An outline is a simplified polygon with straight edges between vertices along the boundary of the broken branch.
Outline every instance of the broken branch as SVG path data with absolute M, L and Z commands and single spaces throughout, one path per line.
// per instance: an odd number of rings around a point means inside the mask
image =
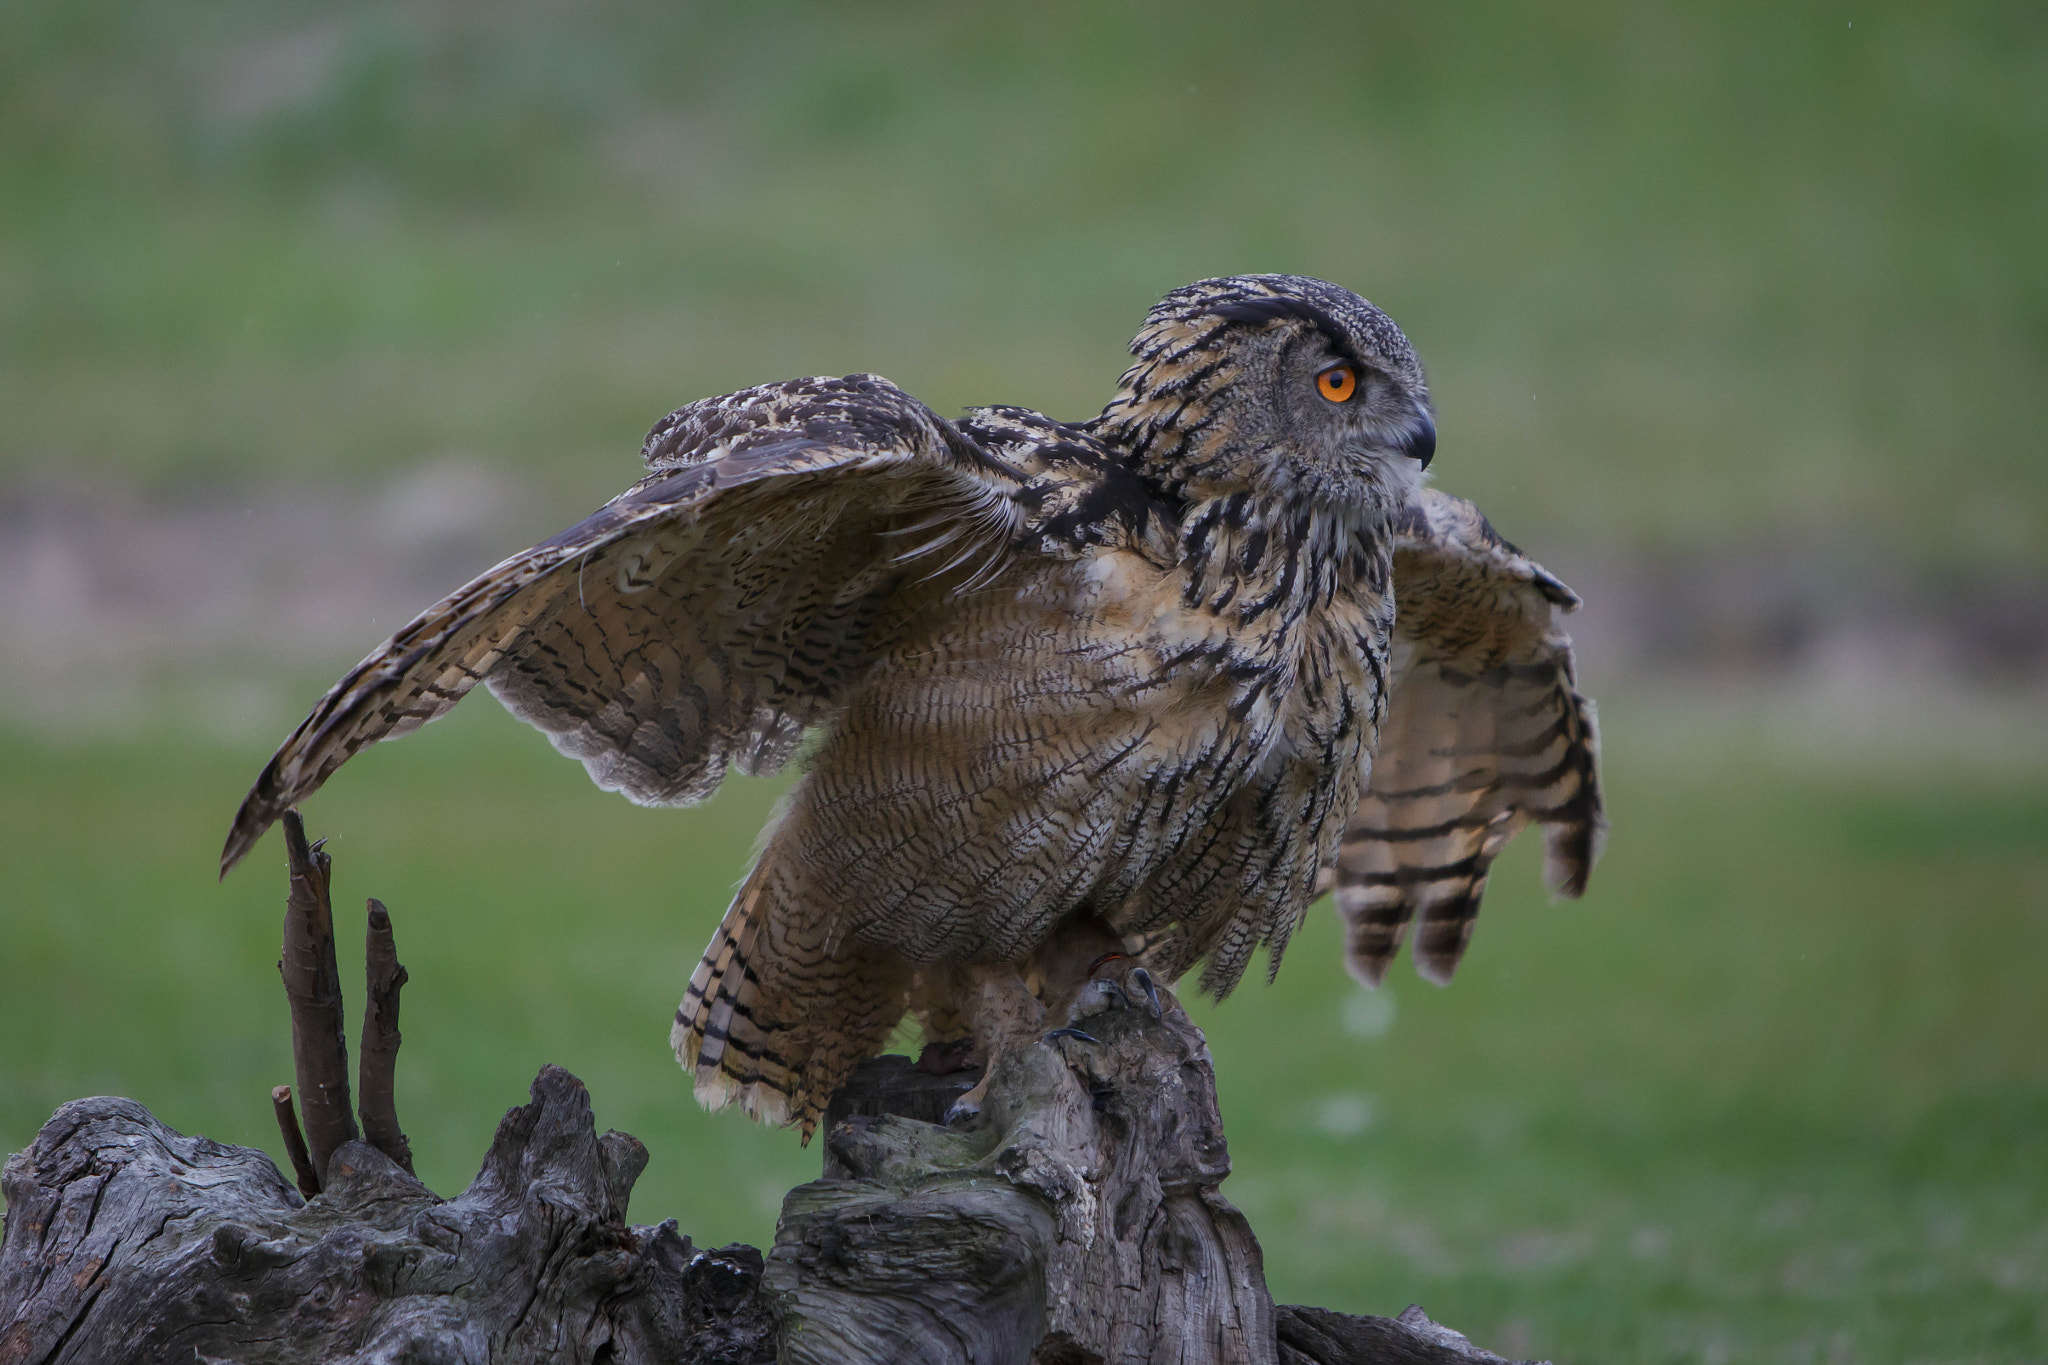
M 271 1091 L 274 1112 L 299 1189 L 309 1200 L 320 1192 L 321 1184 L 312 1162 L 295 1110 L 290 1085 L 279 1085 Z
M 398 1026 L 400 993 L 410 976 L 398 960 L 389 912 L 381 902 L 373 898 L 367 901 L 368 919 L 366 934 L 366 1002 L 360 1047 L 358 1103 L 364 1137 L 409 1174 L 413 1173 L 412 1154 L 395 1112 L 395 1060 L 402 1038 Z
M 314 1172 L 324 1185 L 328 1158 L 344 1143 L 359 1137 L 350 1101 L 343 1009 L 329 898 L 330 857 L 316 844 L 308 844 L 301 818 L 292 810 L 282 819 L 290 867 L 290 886 L 279 967 L 290 1007 L 294 1065 L 305 1136 Z

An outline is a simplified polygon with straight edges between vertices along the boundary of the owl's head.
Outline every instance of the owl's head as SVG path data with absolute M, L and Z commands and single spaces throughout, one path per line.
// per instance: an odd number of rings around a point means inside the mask
M 1096 426 L 1099 434 L 1130 451 L 1150 472 L 1197 498 L 1241 492 L 1388 512 L 1406 503 L 1435 451 L 1435 429 L 1423 370 L 1407 338 L 1385 313 L 1347 289 L 1316 279 L 1286 275 L 1251 275 L 1205 280 L 1174 290 L 1152 308 L 1130 348 L 1136 359 Z

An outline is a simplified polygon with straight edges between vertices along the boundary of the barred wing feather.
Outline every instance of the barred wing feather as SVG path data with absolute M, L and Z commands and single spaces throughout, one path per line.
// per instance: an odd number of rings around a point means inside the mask
M 271 759 L 240 808 L 222 855 L 224 875 L 284 810 L 306 798 L 363 746 L 407 733 L 450 709 L 479 682 L 586 767 L 597 784 L 645 804 L 690 804 L 712 794 L 729 766 L 760 772 L 775 770 L 867 662 L 867 634 L 905 574 L 931 572 L 911 559 L 1002 556 L 1014 533 L 1016 476 L 884 379 L 858 375 L 770 385 L 684 407 L 654 430 L 646 453 L 655 473 L 575 527 L 496 566 L 421 615 L 341 679 Z
M 1347 928 L 1347 967 L 1364 985 L 1377 985 L 1412 923 L 1416 923 L 1415 962 L 1422 976 L 1447 984 L 1470 938 L 1492 862 L 1513 835 L 1532 821 L 1546 827 L 1546 879 L 1555 894 L 1581 895 L 1605 830 L 1594 704 L 1577 692 L 1570 640 L 1553 618 L 1579 605 L 1573 592 L 1501 538 L 1470 503 L 1427 489 L 1397 528 L 1394 575 L 1396 619 L 1390 698 L 1366 795 L 1348 826 L 1335 867 L 1324 874 Z

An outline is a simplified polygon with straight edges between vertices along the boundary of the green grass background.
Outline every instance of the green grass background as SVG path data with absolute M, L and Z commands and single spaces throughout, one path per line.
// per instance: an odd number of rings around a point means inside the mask
M 1366 997 L 1344 976 L 1332 912 L 1315 908 L 1274 987 L 1250 983 L 1220 1007 L 1204 1007 L 1236 1170 L 1224 1189 L 1251 1213 L 1281 1299 L 1389 1313 L 1412 1301 L 1496 1346 L 1582 1361 L 2036 1360 L 2048 1326 L 2048 840 L 2048 791 L 2035 770 L 1841 770 L 1775 762 L 1738 729 L 1657 743 L 1653 716 L 1609 705 L 1615 838 L 1585 902 L 1546 906 L 1527 839 L 1502 861 L 1472 954 L 1453 989 L 1437 991 L 1400 966 L 1382 997 Z M 776 784 L 738 780 L 698 812 L 642 811 L 597 791 L 524 727 L 485 704 L 360 759 L 312 804 L 311 829 L 331 836 L 345 945 L 371 893 L 390 904 L 409 972 L 397 1100 L 424 1179 L 450 1193 L 471 1178 L 496 1122 L 544 1061 L 567 1066 L 591 1086 L 600 1123 L 634 1132 L 654 1155 L 635 1197 L 635 1218 L 675 1217 L 702 1243 L 769 1240 L 780 1193 L 818 1168 L 792 1135 L 697 1110 L 666 1048 L 667 1015 L 738 874 Z M 266 1090 L 290 1076 L 288 1028 L 273 968 L 285 878 L 274 837 L 222 886 L 213 879 L 220 830 L 259 756 L 170 740 L 57 745 L 14 737 L 0 746 L 0 823 L 9 841 L 0 1022 L 0 1147 L 23 1146 L 56 1103 L 89 1092 L 138 1096 L 174 1127 L 278 1150 Z
M 479 451 L 606 497 L 652 419 L 684 399 L 783 374 L 877 369 L 941 408 L 1006 400 L 1077 418 L 1100 408 L 1142 310 L 1168 288 L 1206 274 L 1286 268 L 1345 282 L 1387 307 L 1421 347 L 1438 399 L 1445 475 L 1511 525 L 1655 545 L 1765 535 L 1885 545 L 1937 565 L 2038 561 L 2048 530 L 2048 464 L 2038 457 L 2048 381 L 2048 11 L 2033 3 L 1639 5 L 1172 4 L 1143 0 L 1016 6 L 919 4 L 694 6 L 623 0 L 569 6 L 21 0 L 0 10 L 0 403 L 9 459 L 178 484 L 284 470 L 366 475 L 445 449 Z
M 1349 283 L 1392 310 L 1424 351 L 1440 409 L 1442 478 L 1530 546 L 1639 552 L 1794 544 L 1937 575 L 2040 574 L 2048 549 L 2048 11 L 2036 5 L 1273 5 L 850 6 L 133 4 L 33 0 L 0 7 L 0 477 L 210 498 L 271 477 L 368 481 L 453 450 L 494 463 L 572 516 L 624 484 L 645 427 L 676 402 L 776 375 L 877 369 L 945 410 L 984 400 L 1093 412 L 1147 303 L 1205 273 L 1297 269 Z M 1237 1169 L 1225 1191 L 1250 1211 L 1281 1299 L 1387 1313 L 1414 1299 L 1493 1348 L 1581 1361 L 2048 1361 L 2048 790 L 2038 709 L 2009 713 L 2027 741 L 1999 761 L 1944 761 L 1945 698 L 1849 747 L 1767 726 L 1751 702 L 1586 679 L 1605 707 L 1615 835 L 1586 902 L 1544 907 L 1532 847 L 1509 852 L 1457 987 L 1439 993 L 1402 968 L 1375 998 L 1343 976 L 1328 907 L 1315 909 L 1279 980 L 1206 1012 Z M 386 899 L 411 973 L 398 1101 L 427 1180 L 457 1190 L 541 1062 L 565 1064 L 654 1155 L 634 1215 L 676 1218 L 701 1243 L 768 1240 L 780 1192 L 817 1169 L 791 1136 L 698 1112 L 666 1049 L 666 1020 L 776 788 L 740 781 L 699 812 L 644 812 L 605 795 L 487 702 L 354 763 L 308 811 L 337 856 L 337 904 Z M 86 1093 L 132 1094 L 180 1129 L 276 1148 L 266 1091 L 290 1072 L 275 956 L 283 883 L 275 839 L 223 886 L 212 875 L 224 824 L 268 747 L 132 722 L 100 734 L 0 729 L 0 1149 L 20 1148 L 57 1103 Z M 374 640 L 336 640 L 337 670 Z

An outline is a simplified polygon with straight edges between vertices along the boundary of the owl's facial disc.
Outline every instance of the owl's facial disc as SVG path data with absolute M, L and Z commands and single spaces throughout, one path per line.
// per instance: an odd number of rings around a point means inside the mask
M 1158 462 L 1161 477 L 1199 499 L 1247 490 L 1284 500 L 1308 499 L 1342 516 L 1384 514 L 1408 503 L 1435 451 L 1435 431 L 1424 371 L 1407 338 L 1386 314 L 1350 290 L 1310 277 L 1271 274 L 1207 279 L 1171 292 L 1152 309 L 1130 348 L 1136 359 L 1098 423 L 1098 433 Z
M 1379 506 L 1406 501 L 1435 451 L 1435 428 L 1426 395 L 1386 365 L 1375 363 L 1352 339 L 1333 337 L 1319 329 L 1303 328 L 1277 334 L 1272 374 L 1277 419 L 1286 439 L 1281 471 L 1290 484 L 1330 503 Z

